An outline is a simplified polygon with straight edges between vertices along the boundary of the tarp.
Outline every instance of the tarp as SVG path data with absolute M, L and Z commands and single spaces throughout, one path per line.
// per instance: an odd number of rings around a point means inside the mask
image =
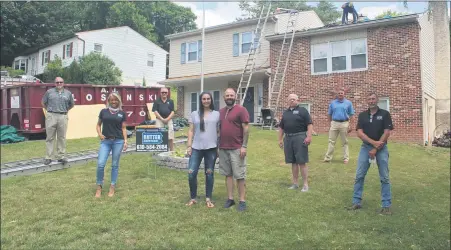
M 21 142 L 25 140 L 25 138 L 17 135 L 17 129 L 12 126 L 7 125 L 4 125 L 0 126 L 0 140 L 2 144 L 11 143 Z

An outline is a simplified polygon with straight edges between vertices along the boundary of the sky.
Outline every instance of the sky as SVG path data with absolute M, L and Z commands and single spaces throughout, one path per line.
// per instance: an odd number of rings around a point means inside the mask
M 416 13 L 423 13 L 427 8 L 427 2 L 408 2 L 408 8 L 405 10 L 402 0 L 394 2 L 353 2 L 359 15 L 362 14 L 367 16 L 371 19 L 380 14 L 386 10 L 390 10 L 399 12 Z M 213 26 L 221 24 L 228 23 L 235 21 L 237 17 L 245 17 L 239 6 L 239 2 L 205 2 L 205 27 Z M 202 10 L 203 2 L 174 2 L 177 4 L 190 8 L 197 17 L 196 21 L 198 28 L 202 27 Z M 341 11 L 341 5 L 345 2 L 333 2 L 333 4 L 337 6 L 337 9 Z M 308 5 L 315 6 L 318 2 L 307 2 Z M 450 10 L 448 7 L 448 14 Z

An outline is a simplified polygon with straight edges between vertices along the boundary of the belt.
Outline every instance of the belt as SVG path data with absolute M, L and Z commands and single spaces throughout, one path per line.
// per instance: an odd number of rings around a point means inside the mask
M 48 111 L 49 113 L 53 113 L 66 115 L 68 113 L 66 112 L 58 112 Z
M 292 136 L 301 135 L 305 135 L 306 133 L 306 131 L 302 132 L 292 133 L 285 133 L 285 135 L 291 137 Z
M 112 136 L 105 136 L 105 139 L 112 140 L 118 139 L 116 137 Z
M 332 120 L 335 122 L 346 122 L 350 120 L 348 120 Z

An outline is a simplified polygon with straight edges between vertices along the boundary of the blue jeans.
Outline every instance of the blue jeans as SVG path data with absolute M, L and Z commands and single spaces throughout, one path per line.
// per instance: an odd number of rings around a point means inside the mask
M 355 9 L 356 8 L 346 7 L 343 10 L 342 20 L 342 24 L 343 24 L 347 23 L 348 19 L 348 14 L 351 13 L 352 13 L 353 17 L 353 23 L 357 23 L 358 15 L 358 14 Z
M 205 167 L 204 168 L 206 179 L 206 198 L 212 198 L 212 194 L 214 181 L 214 170 L 215 164 L 217 157 L 217 148 L 211 148 L 213 149 L 200 150 L 192 149 L 191 155 L 189 159 L 189 172 L 188 174 L 191 199 L 196 199 L 197 195 L 197 176 L 198 172 L 202 159 L 204 159 L 204 163 Z
M 391 185 L 389 179 L 389 173 L 388 164 L 389 154 L 388 149 L 385 144 L 382 149 L 378 150 L 376 154 L 376 159 L 378 167 L 381 185 L 382 207 L 391 207 Z M 373 147 L 370 145 L 362 144 L 358 159 L 358 165 L 356 173 L 356 177 L 354 187 L 353 204 L 361 204 L 364 182 L 365 177 L 370 166 L 369 159 L 369 152 Z
M 124 144 L 124 139 L 105 139 L 100 143 L 100 147 L 98 155 L 97 170 L 97 178 L 96 185 L 103 185 L 104 175 L 104 170 L 107 160 L 109 156 L 110 152 L 112 152 L 112 160 L 111 181 L 111 185 L 115 185 L 117 180 L 118 174 L 119 162 L 123 148 Z

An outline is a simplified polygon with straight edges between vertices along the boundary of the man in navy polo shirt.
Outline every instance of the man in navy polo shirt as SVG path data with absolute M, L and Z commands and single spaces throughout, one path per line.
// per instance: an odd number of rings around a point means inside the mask
M 330 124 L 328 149 L 324 159 L 325 162 L 329 162 L 332 160 L 335 144 L 338 136 L 340 135 L 343 147 L 343 160 L 346 165 L 349 160 L 349 150 L 348 141 L 347 137 L 348 133 L 352 131 L 351 125 L 353 116 L 355 112 L 351 101 L 347 100 L 344 96 L 344 89 L 340 89 L 337 94 L 337 98 L 332 101 L 329 106 L 328 113 L 328 117 Z
M 361 203 L 364 183 L 364 179 L 370 166 L 370 163 L 375 161 L 378 167 L 381 185 L 382 207 L 381 214 L 386 215 L 391 215 L 391 187 L 389 179 L 389 173 L 388 164 L 389 154 L 387 146 L 387 142 L 390 135 L 390 131 L 393 130 L 393 126 L 391 116 L 388 111 L 381 109 L 377 106 L 378 100 L 378 96 L 374 93 L 368 94 L 368 103 L 369 109 L 359 114 L 357 126 L 356 128 L 358 136 L 363 142 L 358 159 L 358 164 L 356 172 L 356 177 L 354 186 L 353 205 L 347 209 L 352 210 L 361 209 Z

